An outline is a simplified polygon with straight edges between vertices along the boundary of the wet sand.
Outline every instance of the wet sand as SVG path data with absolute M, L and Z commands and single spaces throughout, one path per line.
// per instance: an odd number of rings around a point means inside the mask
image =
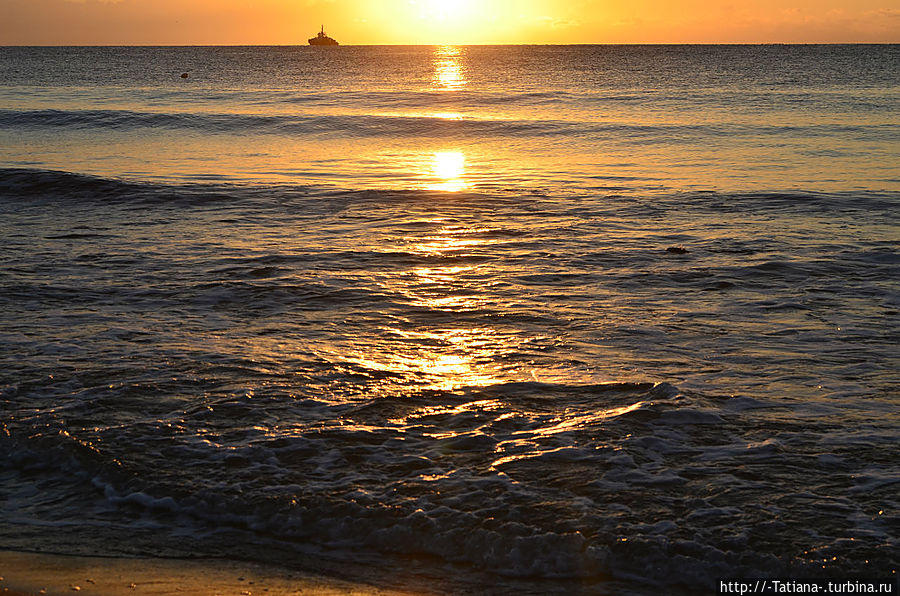
M 409 596 L 417 592 L 399 591 L 279 568 L 249 563 L 216 559 L 171 559 L 115 558 L 50 555 L 0 550 L 0 594 L 7 596 L 41 595 L 148 596 L 176 594 L 236 596 L 281 596 L 295 594 Z

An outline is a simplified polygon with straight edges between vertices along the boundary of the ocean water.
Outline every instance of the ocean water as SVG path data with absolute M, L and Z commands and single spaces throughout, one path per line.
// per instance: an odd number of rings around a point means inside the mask
M 900 45 L 873 46 L 628 46 L 157 48 L 0 48 L 0 540 L 4 548 L 113 555 L 224 556 L 262 560 L 441 593 L 698 593 L 725 577 L 897 577 L 900 410 Z

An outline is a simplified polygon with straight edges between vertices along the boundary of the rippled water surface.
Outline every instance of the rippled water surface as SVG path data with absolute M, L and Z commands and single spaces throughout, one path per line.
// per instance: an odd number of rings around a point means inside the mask
M 900 46 L 594 46 L 257 48 L 5 48 L 0 73 L 0 159 L 13 166 L 60 169 L 115 177 L 329 184 L 344 188 L 502 189 L 543 188 L 606 191 L 624 188 L 682 190 L 898 190 L 896 143 Z
M 898 354 L 900 299 L 897 46 L 298 48 L 0 48 L 0 498 L 0 538 L 6 548 L 113 554 L 219 555 L 273 560 L 292 567 L 339 569 L 385 585 L 425 587 L 441 593 L 647 593 L 713 590 L 716 578 L 772 576 L 891 577 L 898 563 Z

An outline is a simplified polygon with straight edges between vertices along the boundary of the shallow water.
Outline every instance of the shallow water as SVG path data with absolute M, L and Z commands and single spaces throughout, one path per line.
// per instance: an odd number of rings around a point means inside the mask
M 341 48 L 328 54 L 304 48 L 6 48 L 0 97 L 0 260 L 0 404 L 0 534 L 6 547 L 106 553 L 223 554 L 297 564 L 356 565 L 390 583 L 413 569 L 448 592 L 467 591 L 474 576 L 501 592 L 601 591 L 612 576 L 615 593 L 711 589 L 718 577 L 774 575 L 890 577 L 897 567 L 898 208 L 896 46 L 738 47 Z

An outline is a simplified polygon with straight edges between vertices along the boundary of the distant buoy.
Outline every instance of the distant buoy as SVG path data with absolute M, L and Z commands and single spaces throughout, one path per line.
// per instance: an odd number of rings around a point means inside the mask
M 181 74 L 181 78 L 185 79 L 189 77 L 189 74 L 186 72 Z

